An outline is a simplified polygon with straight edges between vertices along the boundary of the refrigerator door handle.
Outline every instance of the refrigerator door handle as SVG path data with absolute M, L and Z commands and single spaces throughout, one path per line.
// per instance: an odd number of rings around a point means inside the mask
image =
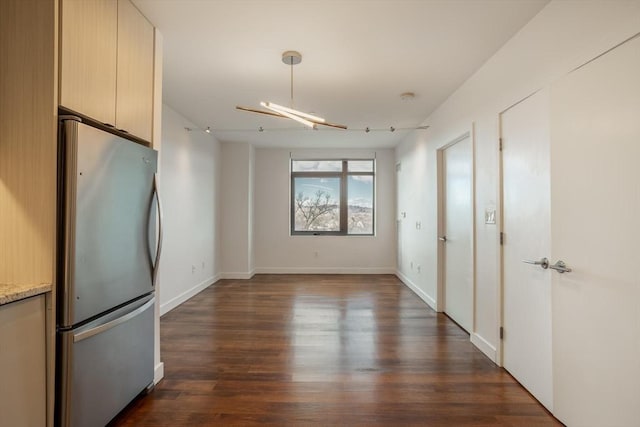
M 157 243 L 156 254 L 155 259 L 153 264 L 152 283 L 155 288 L 159 266 L 160 258 L 162 249 L 163 237 L 163 213 L 161 200 L 159 191 L 158 178 L 157 172 L 155 175 L 154 173 L 153 189 L 156 197 L 155 197 L 157 206 L 158 218 L 158 238 Z
M 137 316 L 146 310 L 150 307 L 156 302 L 154 297 L 147 302 L 143 305 L 132 311 L 120 317 L 103 324 L 79 333 L 73 336 L 73 342 L 76 343 L 84 340 L 101 333 L 104 332 Z

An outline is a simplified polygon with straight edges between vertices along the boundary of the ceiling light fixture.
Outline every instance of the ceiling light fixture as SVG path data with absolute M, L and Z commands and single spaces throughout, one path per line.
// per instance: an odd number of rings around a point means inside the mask
M 305 118 L 300 114 L 295 113 L 296 110 L 288 109 L 290 111 L 286 111 L 276 104 L 271 103 L 267 102 L 261 102 L 260 105 L 274 112 L 283 116 L 299 122 L 309 127 L 314 129 L 316 128 L 316 124 Z
M 260 110 L 247 107 L 236 106 L 236 109 L 251 112 L 292 119 L 313 129 L 317 129 L 317 125 L 321 125 L 341 129 L 347 129 L 347 126 L 326 122 L 325 119 L 312 114 L 304 113 L 293 108 L 293 65 L 299 64 L 302 59 L 301 53 L 294 51 L 287 51 L 282 54 L 282 60 L 285 64 L 290 65 L 291 74 L 290 93 L 291 97 L 290 101 L 291 107 L 286 107 L 269 102 L 260 102 L 261 106 L 268 109 L 269 111 Z

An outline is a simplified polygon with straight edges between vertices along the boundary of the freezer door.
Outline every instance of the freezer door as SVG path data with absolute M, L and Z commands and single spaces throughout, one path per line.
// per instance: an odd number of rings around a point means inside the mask
M 61 332 L 58 337 L 60 346 L 57 403 L 57 425 L 63 427 L 104 426 L 141 392 L 153 382 L 154 341 L 154 297 L 151 295 L 128 305 L 108 315 L 91 322 L 80 329 Z
M 152 261 L 155 255 L 155 211 L 153 202 L 154 192 L 153 184 L 157 161 L 157 152 L 151 149 L 73 120 L 65 120 L 63 125 L 62 154 L 64 171 L 63 186 L 64 208 L 63 241 L 62 284 L 61 325 L 67 327 L 89 319 L 105 311 L 153 290 L 152 277 Z

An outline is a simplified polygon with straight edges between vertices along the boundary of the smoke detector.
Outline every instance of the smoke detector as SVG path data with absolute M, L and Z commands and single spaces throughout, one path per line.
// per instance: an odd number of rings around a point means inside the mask
M 413 92 L 405 92 L 401 94 L 400 93 L 400 98 L 404 101 L 410 101 L 414 99 L 415 97 L 415 93 Z

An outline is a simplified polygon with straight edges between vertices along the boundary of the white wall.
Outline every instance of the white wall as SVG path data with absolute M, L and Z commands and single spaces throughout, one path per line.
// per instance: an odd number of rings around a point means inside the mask
M 407 148 L 407 155 L 401 155 L 396 159 L 398 167 L 396 174 L 397 198 L 398 236 L 397 242 L 398 260 L 398 276 L 435 310 L 436 304 L 436 294 L 437 270 L 434 263 L 437 255 L 437 246 L 426 242 L 427 238 L 436 238 L 437 226 L 437 205 L 429 210 L 428 200 L 436 200 L 436 188 L 430 188 L 426 185 L 428 178 L 426 165 L 428 160 L 426 146 L 421 141 Z M 421 131 L 418 137 L 427 137 L 425 131 Z M 422 223 L 420 229 L 416 228 L 416 222 Z
M 248 220 L 249 224 L 248 231 L 248 271 L 250 271 L 252 276 L 255 269 L 255 228 L 254 224 L 255 218 L 255 211 L 254 207 L 255 203 L 255 198 L 254 194 L 255 188 L 255 148 L 251 145 L 249 156 L 249 186 L 248 193 L 249 197 L 248 204 Z
M 163 249 L 159 273 L 159 287 L 161 314 L 165 313 L 216 281 L 219 277 L 220 267 L 220 250 L 217 243 L 219 239 L 218 212 L 220 193 L 220 143 L 212 136 L 200 130 L 192 123 L 168 106 L 163 104 L 162 130 L 161 179 L 160 190 L 162 197 L 164 216 L 163 228 L 164 232 Z M 184 127 L 194 129 L 188 132 Z
M 273 148 L 259 148 L 255 149 L 254 196 L 255 269 L 257 273 L 395 273 L 395 199 L 394 154 L 393 150 L 385 149 L 376 151 L 376 236 L 291 236 L 289 219 L 290 215 L 290 178 L 289 172 L 290 150 Z M 341 156 L 341 150 L 307 150 L 308 156 L 316 158 L 335 158 Z M 346 159 L 353 156 L 354 152 L 342 151 Z M 305 150 L 296 150 L 296 154 L 305 155 Z
M 222 278 L 247 279 L 254 275 L 253 268 L 253 244 L 254 240 L 253 233 L 253 162 L 254 148 L 249 143 L 222 143 L 222 158 L 221 216 L 222 224 L 221 232 Z
M 546 7 L 486 63 L 422 124 L 431 126 L 427 131 L 416 131 L 403 140 L 396 150 L 396 160 L 403 165 L 398 182 L 398 211 L 407 211 L 407 219 L 403 221 L 399 238 L 402 261 L 398 267 L 400 276 L 432 305 L 437 299 L 437 204 L 436 150 L 472 128 L 476 146 L 475 160 L 476 164 L 476 274 L 475 327 L 470 339 L 491 358 L 497 361 L 499 317 L 499 258 L 498 225 L 484 225 L 485 207 L 498 206 L 498 114 L 523 98 L 554 81 L 578 66 L 640 31 L 640 2 L 636 0 L 626 1 L 561 0 L 552 2 Z M 410 260 L 421 263 L 423 273 L 419 274 L 408 267 Z M 421 231 L 406 225 L 422 221 Z

